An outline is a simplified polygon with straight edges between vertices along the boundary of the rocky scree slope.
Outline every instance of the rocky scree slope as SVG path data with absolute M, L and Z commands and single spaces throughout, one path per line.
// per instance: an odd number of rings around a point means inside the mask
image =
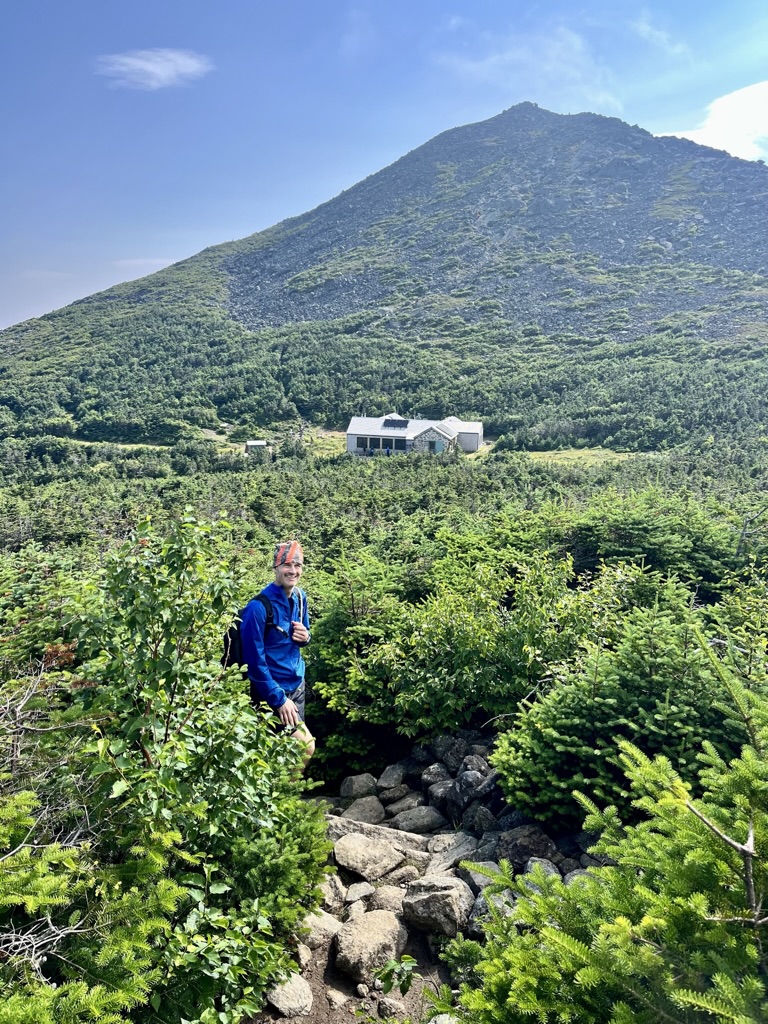
M 592 330 L 609 309 L 625 311 L 625 322 L 612 324 L 621 335 L 636 337 L 672 313 L 711 306 L 708 324 L 712 337 L 726 334 L 741 302 L 755 303 L 745 319 L 762 319 L 768 267 L 768 168 L 681 139 L 657 137 L 615 119 L 592 114 L 558 115 L 525 102 L 493 118 L 444 133 L 310 213 L 283 223 L 269 240 L 259 235 L 222 262 L 229 276 L 229 313 L 251 329 L 300 321 L 330 320 L 374 309 L 394 325 L 406 314 L 409 321 L 447 310 L 475 319 L 495 312 L 514 325 L 536 322 L 545 332 Z

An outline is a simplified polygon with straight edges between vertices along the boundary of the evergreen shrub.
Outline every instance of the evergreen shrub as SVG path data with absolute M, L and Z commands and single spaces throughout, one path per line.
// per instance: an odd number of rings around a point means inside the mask
M 615 806 L 601 812 L 585 795 L 578 798 L 588 813 L 584 827 L 601 836 L 591 851 L 611 860 L 565 886 L 562 879 L 541 873 L 512 878 L 507 865 L 485 893 L 507 892 L 507 913 L 494 913 L 487 927 L 487 946 L 456 939 L 448 948 L 447 959 L 463 974 L 459 1013 L 465 1024 L 526 1024 L 533 1020 L 559 1024 L 763 1024 L 768 1018 L 766 994 L 768 921 L 763 905 L 768 883 L 768 700 L 750 690 L 733 663 L 719 663 L 702 638 L 700 647 L 726 698 L 721 710 L 744 741 L 739 755 L 727 762 L 709 741 L 701 744 L 698 799 L 667 756 L 648 757 L 629 741 L 621 741 L 619 758 L 639 823 L 623 825 Z

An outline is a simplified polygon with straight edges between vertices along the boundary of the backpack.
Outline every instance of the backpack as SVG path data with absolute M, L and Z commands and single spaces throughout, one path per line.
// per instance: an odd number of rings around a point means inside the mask
M 223 668 L 242 665 L 243 659 L 241 628 L 243 609 L 239 612 L 237 617 L 230 626 L 223 637 L 223 651 L 221 662 Z M 271 601 L 266 595 L 259 593 L 254 599 L 264 606 L 266 614 L 265 627 L 264 631 L 265 635 L 270 627 L 274 626 L 274 619 Z

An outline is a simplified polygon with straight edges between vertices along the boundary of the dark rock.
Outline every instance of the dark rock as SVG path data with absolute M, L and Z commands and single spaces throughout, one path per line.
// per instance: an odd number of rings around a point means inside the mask
M 581 831 L 575 838 L 575 842 L 579 848 L 583 853 L 589 853 L 591 847 L 595 845 L 599 839 L 599 835 L 595 833 L 590 833 L 586 831 Z M 575 852 L 573 855 L 576 856 Z
M 430 746 L 435 760 L 442 762 L 445 754 L 455 745 L 456 737 L 449 735 L 441 735 L 432 740 Z
M 444 763 L 452 773 L 456 773 L 459 769 L 463 760 L 467 753 L 468 745 L 465 740 L 460 738 L 455 740 L 454 745 L 446 751 L 442 759 Z
M 433 759 L 430 749 L 427 745 L 417 744 L 412 751 L 412 758 L 418 763 L 422 765 L 428 765 Z
M 435 807 L 422 806 L 401 812 L 391 820 L 392 826 L 397 829 L 418 834 L 423 834 L 436 831 L 447 824 L 446 820 Z
M 490 746 L 483 744 L 471 744 L 469 748 L 469 753 L 481 757 L 487 761 L 488 757 L 490 756 L 491 750 Z
M 462 817 L 462 827 L 467 831 L 479 837 L 485 832 L 492 831 L 499 827 L 494 816 L 486 806 L 479 801 L 474 800 L 465 811 Z
M 477 793 L 485 780 L 479 772 L 467 771 L 455 780 L 447 794 L 446 801 L 446 809 L 450 818 L 455 821 L 460 821 L 465 810 L 473 800 L 477 799 Z
M 575 858 L 566 858 L 557 865 L 563 877 L 569 873 L 581 869 L 580 860 Z
M 582 868 L 593 867 L 597 867 L 601 866 L 601 862 L 597 859 L 587 854 L 582 854 L 580 858 L 579 857 L 579 862 Z
M 453 786 L 453 780 L 448 780 L 435 783 L 428 789 L 428 799 L 430 804 L 436 807 L 444 813 L 446 809 L 448 795 L 451 791 Z
M 496 832 L 485 832 L 482 836 L 475 856 L 478 861 L 498 861 L 498 849 L 500 833 Z
M 458 776 L 467 771 L 473 771 L 477 772 L 486 777 L 490 771 L 490 767 L 485 759 L 476 755 L 468 754 L 462 761 L 457 773 Z
M 386 813 L 394 817 L 403 812 L 408 811 L 418 807 L 424 806 L 427 802 L 426 798 L 423 794 L 410 791 L 402 798 L 394 803 L 390 804 L 386 809 Z
M 501 833 L 497 853 L 499 860 L 505 859 L 511 862 L 517 870 L 521 870 L 531 857 L 540 857 L 548 860 L 556 849 L 554 842 L 539 826 L 527 824 Z
M 426 789 L 438 782 L 449 780 L 453 777 L 448 769 L 442 762 L 433 763 L 423 771 L 421 778 L 422 785 Z
M 397 764 L 386 767 L 377 781 L 377 789 L 380 791 L 386 791 L 400 786 L 403 782 L 406 772 L 405 767 L 401 764 Z
M 376 796 L 364 796 L 353 801 L 341 817 L 371 824 L 378 824 L 384 820 L 385 816 L 384 807 Z
M 342 781 L 340 789 L 340 795 L 343 801 L 351 802 L 359 798 L 375 795 L 376 791 L 376 779 L 371 775 L 367 773 L 359 775 L 348 777 Z
M 409 786 L 404 783 L 390 789 L 384 790 L 379 792 L 378 797 L 383 805 L 388 805 L 402 799 L 412 792 Z
M 559 838 L 556 842 L 558 849 L 565 857 L 578 859 L 583 851 L 573 836 L 568 836 Z
M 507 810 L 505 813 L 497 815 L 497 819 L 499 827 L 503 831 L 511 830 L 527 824 L 533 824 L 532 819 L 524 813 L 518 810 Z

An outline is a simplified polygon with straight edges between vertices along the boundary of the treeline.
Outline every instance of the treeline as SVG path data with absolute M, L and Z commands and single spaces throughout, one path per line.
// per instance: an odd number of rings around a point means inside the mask
M 369 311 L 339 319 L 250 331 L 206 304 L 158 309 L 150 303 L 134 308 L 117 302 L 79 304 L 15 330 L 17 343 L 0 364 L 0 437 L 60 436 L 93 441 L 171 445 L 198 428 L 215 428 L 222 421 L 236 425 L 235 439 L 302 420 L 332 428 L 344 428 L 352 414 L 378 415 L 390 411 L 436 419 L 452 414 L 482 419 L 489 437 L 505 436 L 507 446 L 521 450 L 600 445 L 636 451 L 665 449 L 695 440 L 761 437 L 766 413 L 765 349 L 758 324 L 753 335 L 745 328 L 730 342 L 705 340 L 696 324 L 684 327 L 663 323 L 640 340 L 624 340 L 614 332 L 545 334 L 536 324 L 515 327 L 496 309 L 432 312 L 411 324 L 405 311 L 388 318 Z

